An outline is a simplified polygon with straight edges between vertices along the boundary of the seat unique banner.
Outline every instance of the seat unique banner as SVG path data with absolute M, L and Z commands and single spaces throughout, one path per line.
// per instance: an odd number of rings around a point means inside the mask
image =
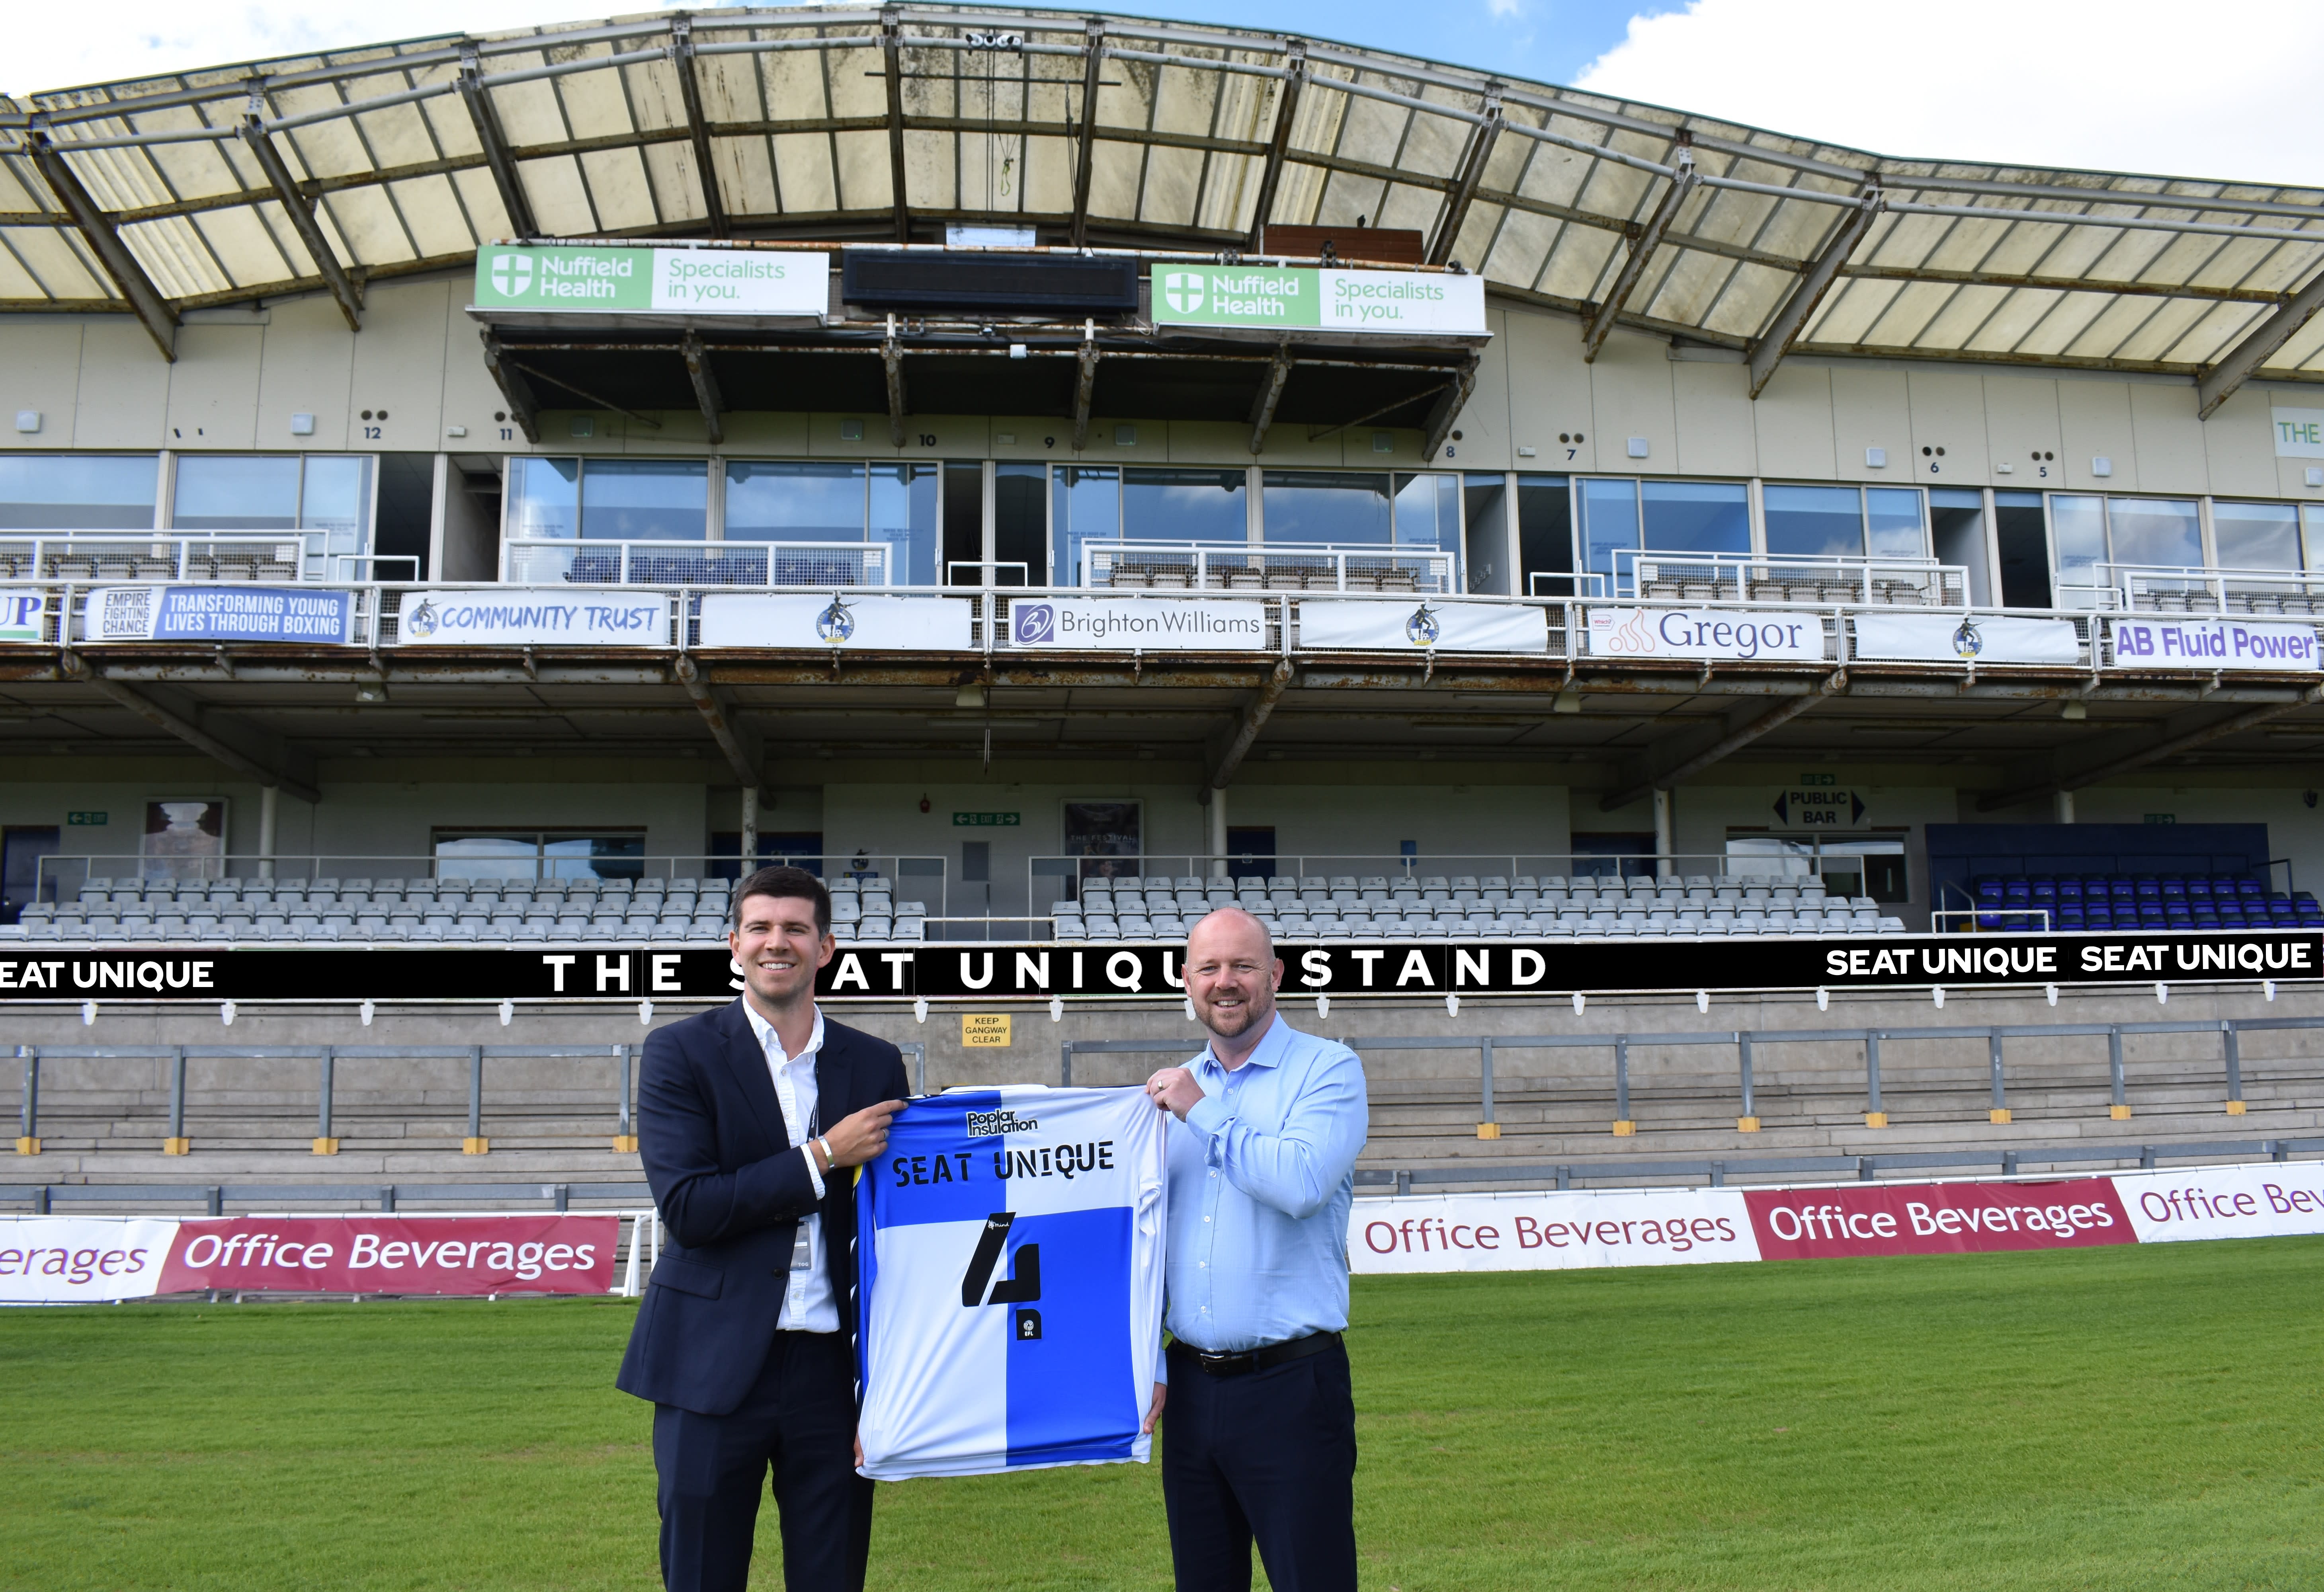
M 2313 930 L 1695 940 L 1393 940 L 1323 944 L 1278 942 L 1286 996 L 1443 1000 L 1446 997 L 1541 997 L 1570 993 L 2061 985 L 2317 979 L 2324 972 L 2324 934 Z M 473 945 L 61 946 L 19 941 L 0 951 L 0 1002 L 111 1001 L 168 1002 L 381 1000 L 609 1001 L 729 999 L 742 989 L 725 945 Z M 930 999 L 1019 1002 L 1067 998 L 1182 1000 L 1183 943 L 1053 943 L 1011 945 L 871 942 L 843 943 L 818 976 L 817 999 L 827 1002 Z M 1665 943 L 1686 947 L 1680 956 L 1650 954 Z
M 2132 1173 L 2083 1178 L 1868 1183 L 1789 1188 L 1655 1189 L 1394 1196 L 1357 1200 L 1351 1213 L 1347 1254 L 1356 1273 L 1421 1273 L 1540 1270 L 2075 1248 L 2117 1245 L 2324 1233 L 2324 1163 L 2299 1163 Z

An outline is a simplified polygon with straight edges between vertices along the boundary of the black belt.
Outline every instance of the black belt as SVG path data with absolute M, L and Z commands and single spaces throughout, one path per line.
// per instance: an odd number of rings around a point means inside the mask
M 1224 1352 L 1202 1350 L 1177 1339 L 1168 1345 L 1171 1353 L 1190 1360 L 1209 1376 L 1221 1377 L 1244 1375 L 1323 1353 L 1340 1345 L 1341 1336 L 1337 1331 L 1323 1331 L 1246 1351 Z

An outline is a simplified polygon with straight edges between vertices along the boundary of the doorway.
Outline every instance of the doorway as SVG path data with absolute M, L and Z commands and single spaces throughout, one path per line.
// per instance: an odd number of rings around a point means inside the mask
M 1968 594 L 1971 606 L 1989 607 L 1992 598 L 1985 526 L 1983 492 L 1975 490 L 1937 489 L 1930 492 L 1930 512 L 1933 551 L 1940 564 L 1963 566 L 1967 571 Z
M 36 901 L 57 901 L 56 879 L 42 878 L 41 860 L 60 851 L 60 830 L 54 826 L 39 827 L 10 827 L 0 833 L 0 923 L 16 924 L 23 908 Z
M 2049 609 L 2052 606 L 2049 540 L 2042 495 L 2037 492 L 1995 492 L 1996 540 L 2001 568 L 2003 606 L 2013 608 Z

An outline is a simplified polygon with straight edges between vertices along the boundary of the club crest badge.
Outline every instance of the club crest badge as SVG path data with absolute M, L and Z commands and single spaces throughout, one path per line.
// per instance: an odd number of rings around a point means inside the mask
M 1950 637 L 1952 646 L 1956 655 L 1964 659 L 1975 659 L 1982 651 L 1985 644 L 1981 633 L 1972 621 L 1965 620 Z
M 1406 621 L 1405 632 L 1410 643 L 1419 647 L 1434 647 L 1441 640 L 1441 626 L 1437 616 L 1423 603 Z
M 845 644 L 855 633 L 856 622 L 851 612 L 842 601 L 835 596 L 829 605 L 818 614 L 816 622 L 816 632 L 819 640 L 826 645 L 836 646 Z
M 432 636 L 438 630 L 438 620 L 430 600 L 424 597 L 416 608 L 401 617 L 400 630 L 402 636 L 423 639 Z

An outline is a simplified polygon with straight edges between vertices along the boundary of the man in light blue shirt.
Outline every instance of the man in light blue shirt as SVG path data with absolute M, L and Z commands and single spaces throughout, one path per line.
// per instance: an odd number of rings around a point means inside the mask
M 1250 1592 L 1254 1541 L 1274 1592 L 1354 1592 L 1357 1576 L 1351 1501 L 1356 1450 L 1350 1371 L 1342 1339 L 1350 1299 L 1345 1247 L 1355 1162 L 1368 1136 L 1368 1097 L 1360 1059 L 1343 1044 L 1296 1032 L 1275 1010 L 1283 970 L 1264 925 L 1238 908 L 1207 915 L 1189 935 L 1185 988 L 1212 1041 L 1188 1066 L 1158 1071 L 1146 1085 L 1150 1099 L 1178 1119 L 1169 1135 L 1166 1324 L 1173 1336 L 1146 1425 L 1150 1431 L 1168 1400 L 1163 1473 L 1177 1592 Z

